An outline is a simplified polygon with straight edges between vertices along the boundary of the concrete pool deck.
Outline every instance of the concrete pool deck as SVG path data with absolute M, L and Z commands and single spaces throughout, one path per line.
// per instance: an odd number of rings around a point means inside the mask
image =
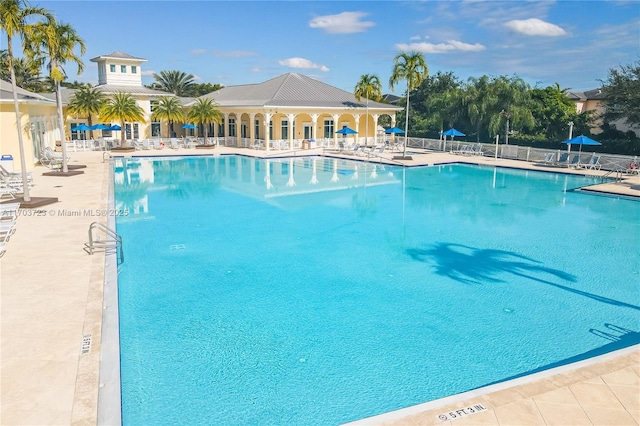
M 103 152 L 71 152 L 72 164 L 85 164 L 84 174 L 69 177 L 41 176 L 49 170 L 39 166 L 33 172 L 35 184 L 31 191 L 32 197 L 58 197 L 58 203 L 31 210 L 21 210 L 17 222 L 17 230 L 8 243 L 6 253 L 0 260 L 1 273 L 0 312 L 1 324 L 0 425 L 92 425 L 97 423 L 97 413 L 103 301 L 104 254 L 88 255 L 83 249 L 90 223 L 106 219 L 98 213 L 107 207 L 109 183 L 109 162 L 103 160 Z M 640 350 L 637 346 L 589 363 L 565 366 L 558 374 L 509 383 L 489 393 L 474 394 L 465 400 L 441 400 L 360 422 L 366 424 L 421 425 L 441 423 L 439 415 L 463 408 L 469 404 L 482 404 L 486 411 L 452 420 L 451 424 L 535 425 L 540 424 L 580 425 L 585 424 L 640 425 Z M 525 169 L 584 174 L 584 170 L 549 168 L 521 161 L 459 156 L 443 153 L 415 154 L 409 165 L 429 165 L 461 162 Z M 260 157 L 285 156 L 282 152 L 227 148 L 211 150 L 186 150 L 140 151 L 113 155 L 196 155 L 236 153 Z M 597 185 L 593 190 L 640 198 L 640 177 L 632 176 L 620 182 Z M 295 155 L 322 154 L 322 149 L 299 151 Z M 340 155 L 345 158 L 359 158 L 352 155 Z M 390 160 L 393 154 L 385 154 L 384 158 Z M 588 171 L 594 175 L 605 173 Z

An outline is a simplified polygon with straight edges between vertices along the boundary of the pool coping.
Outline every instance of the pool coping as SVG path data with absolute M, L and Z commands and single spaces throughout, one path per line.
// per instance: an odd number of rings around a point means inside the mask
M 116 254 L 107 254 L 105 258 L 104 291 L 100 373 L 100 383 L 97 412 L 97 425 L 122 425 L 119 330 L 118 299 L 118 277 Z M 568 372 L 640 351 L 640 343 L 628 347 L 594 357 L 509 380 L 492 384 L 461 393 L 349 422 L 343 424 L 356 426 L 392 422 L 417 414 L 456 403 L 460 403 L 470 398 L 478 397 L 505 390 Z M 108 207 L 114 209 L 114 191 L 113 180 L 114 174 L 113 159 L 125 157 L 148 158 L 194 157 L 199 156 L 245 155 L 247 154 L 230 152 L 222 154 L 203 154 L 143 155 L 117 156 L 111 157 L 108 167 L 109 172 L 108 189 Z M 459 161 L 429 164 L 415 164 L 410 167 L 424 166 L 475 165 L 486 167 L 501 167 L 511 169 L 566 174 L 576 173 L 564 173 L 553 170 L 540 170 L 504 165 Z M 621 194 L 581 189 L 594 195 L 625 196 Z M 109 216 L 108 226 L 115 230 L 115 216 Z M 364 159 L 339 157 L 347 159 L 364 161 Z M 324 156 L 321 154 L 308 154 L 304 156 Z M 628 196 L 635 201 L 638 197 Z M 399 165 L 394 163 L 389 165 Z

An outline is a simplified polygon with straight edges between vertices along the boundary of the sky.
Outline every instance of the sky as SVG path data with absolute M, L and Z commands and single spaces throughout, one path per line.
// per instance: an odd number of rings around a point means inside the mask
M 557 1 L 491 1 L 477 0 L 455 1 L 213 1 L 30 1 L 30 5 L 48 8 L 61 21 L 72 25 L 86 42 L 85 69 L 79 76 L 75 65 L 69 64 L 66 69 L 69 79 L 97 84 L 97 66 L 89 59 L 116 51 L 147 59 L 142 65 L 144 85 L 154 82 L 152 74 L 165 70 L 177 70 L 194 75 L 196 83 L 220 83 L 225 86 L 259 83 L 289 72 L 297 72 L 351 92 L 363 74 L 377 74 L 385 93 L 403 94 L 407 84 L 401 82 L 392 91 L 388 85 L 395 55 L 402 51 L 423 52 L 431 76 L 439 72 L 451 72 L 464 82 L 470 77 L 493 76 L 518 76 L 535 88 L 558 84 L 564 89 L 579 91 L 599 88 L 611 69 L 640 61 L 640 0 L 600 1 L 577 0 Z

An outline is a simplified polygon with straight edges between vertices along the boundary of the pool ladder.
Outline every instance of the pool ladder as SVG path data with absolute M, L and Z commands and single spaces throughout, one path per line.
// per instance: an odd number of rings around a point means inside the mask
M 96 252 L 103 252 L 109 254 L 116 254 L 118 265 L 124 262 L 124 258 L 122 244 L 122 238 L 114 230 L 99 222 L 93 222 L 90 226 L 88 232 L 89 241 L 85 245 L 84 249 L 88 254 L 92 255 Z
M 621 168 L 617 168 L 609 171 L 600 177 L 604 183 L 609 177 L 610 177 L 615 174 L 615 182 L 618 182 L 622 180 L 625 170 Z

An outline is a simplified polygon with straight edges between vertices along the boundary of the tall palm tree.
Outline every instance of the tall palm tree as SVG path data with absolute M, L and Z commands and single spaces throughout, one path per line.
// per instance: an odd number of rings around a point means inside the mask
M 29 50 L 37 62 L 45 62 L 51 79 L 55 85 L 56 101 L 60 131 L 63 162 L 62 172 L 67 174 L 68 168 L 66 150 L 66 143 L 65 126 L 62 108 L 61 82 L 67 77 L 63 66 L 68 62 L 76 62 L 78 75 L 82 73 L 84 65 L 80 57 L 86 50 L 84 40 L 79 36 L 71 25 L 56 21 L 52 16 L 47 22 L 34 25 L 32 35 L 30 39 L 31 45 Z M 80 56 L 73 51 L 79 49 Z
M 51 16 L 45 8 L 31 7 L 25 0 L 0 0 L 0 29 L 7 34 L 7 45 L 8 65 L 10 72 L 16 122 L 18 129 L 18 139 L 20 156 L 23 187 L 23 200 L 27 202 L 31 201 L 28 185 L 26 163 L 24 151 L 24 144 L 22 135 L 20 113 L 17 96 L 17 91 L 16 78 L 13 63 L 13 54 L 12 41 L 13 37 L 18 36 L 22 38 L 23 42 L 23 52 L 25 47 L 26 35 L 29 31 L 30 25 L 26 23 L 28 18 L 47 18 Z
M 193 74 L 187 74 L 181 71 L 174 70 L 172 71 L 161 71 L 159 75 L 154 72 L 153 76 L 156 81 L 151 86 L 152 88 L 172 93 L 178 96 L 188 96 L 192 95 L 193 87 L 195 83 Z
M 90 86 L 91 85 L 87 85 L 75 91 L 69 100 L 68 107 L 68 112 L 72 114 L 87 116 L 89 126 L 93 126 L 92 114 L 99 114 L 101 109 L 107 100 L 106 95 L 98 89 Z
M 169 121 L 171 134 L 169 136 L 170 138 L 173 131 L 173 125 L 175 121 L 184 121 L 185 117 L 184 109 L 179 99 L 173 96 L 163 96 L 159 97 L 151 115 L 151 120 L 164 120 Z
M 198 98 L 189 111 L 188 116 L 188 120 L 198 124 L 204 124 L 204 145 L 207 145 L 208 128 L 210 123 L 215 123 L 219 124 L 222 123 L 223 117 L 221 111 L 216 108 L 216 105 L 212 98 Z
M 368 105 L 369 99 L 376 101 L 379 101 L 382 97 L 382 86 L 379 77 L 373 74 L 365 74 L 361 76 L 354 89 L 354 93 L 357 100 L 360 101 L 363 96 L 366 100 L 365 130 L 365 142 L 368 137 L 368 124 L 369 120 L 368 109 Z
M 100 112 L 100 117 L 106 121 L 117 121 L 120 123 L 121 131 L 121 142 L 120 146 L 125 147 L 125 122 L 144 122 L 144 111 L 137 103 L 131 94 L 122 92 L 119 92 L 112 95 L 110 99 L 104 104 Z
M 417 88 L 428 75 L 428 68 L 423 54 L 419 52 L 400 52 L 394 58 L 394 65 L 389 82 L 390 89 L 394 90 L 394 86 L 404 79 L 407 83 L 406 100 L 405 135 L 405 141 L 403 149 L 403 157 L 406 156 L 406 152 L 408 133 L 409 101 L 411 91 Z

